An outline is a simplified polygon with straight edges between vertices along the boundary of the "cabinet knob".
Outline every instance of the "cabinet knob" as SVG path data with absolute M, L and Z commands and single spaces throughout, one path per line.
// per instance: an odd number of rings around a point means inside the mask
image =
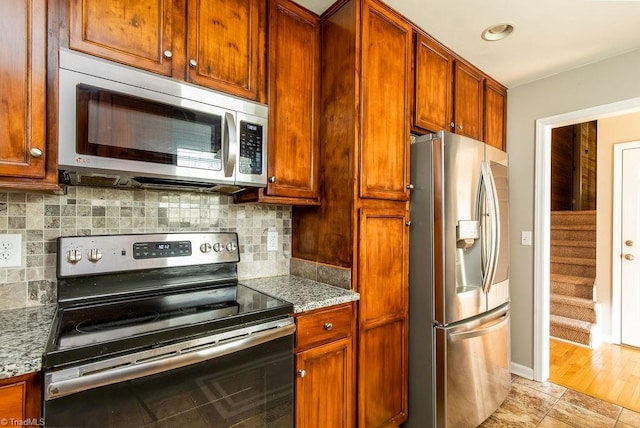
M 408 222 L 407 220 L 406 224 L 405 222 L 406 226 L 411 226 L 412 223 L 410 219 Z
M 450 122 L 450 124 L 449 124 L 451 128 L 455 128 L 455 123 L 454 122 Z
M 462 125 L 458 125 L 458 129 L 463 130 L 463 126 Z
M 633 261 L 634 259 L 634 255 L 630 254 L 626 254 L 625 256 L 624 254 L 624 258 L 629 261 Z
M 42 152 L 40 149 L 36 148 L 31 148 L 30 150 L 30 154 L 31 156 L 36 158 L 41 157 L 43 153 Z
M 412 190 L 414 189 L 414 185 L 413 184 L 409 184 L 408 186 L 407 184 L 407 189 Z
M 297 373 L 300 378 L 304 378 L 306 375 L 306 370 L 303 369 L 299 369 L 297 372 Z
M 268 181 L 271 183 L 275 183 L 276 181 L 276 177 L 274 176 L 272 176 L 268 178 Z
M 172 51 L 170 50 L 165 50 L 163 53 L 164 57 L 167 58 L 171 58 L 172 56 Z
M 626 240 L 625 243 L 626 246 L 631 247 L 635 244 L 634 243 L 632 240 Z
M 197 65 L 197 61 L 194 59 L 190 59 L 189 62 L 189 66 L 193 68 L 195 68 Z
M 324 324 L 323 328 L 326 330 L 331 330 L 333 326 L 332 323 L 328 322 Z

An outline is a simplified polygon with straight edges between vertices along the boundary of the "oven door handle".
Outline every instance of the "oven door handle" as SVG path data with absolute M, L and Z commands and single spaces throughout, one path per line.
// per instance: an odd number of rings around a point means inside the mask
M 45 378 L 45 400 L 50 400 L 91 389 L 144 377 L 195 364 L 243 350 L 283 337 L 293 334 L 296 328 L 294 323 L 261 332 L 254 333 L 223 343 L 214 344 L 206 348 L 186 349 L 181 353 L 152 360 L 81 375 L 77 369 L 76 376 L 70 378 L 58 380 L 53 380 L 50 378 L 58 373 L 47 374 Z

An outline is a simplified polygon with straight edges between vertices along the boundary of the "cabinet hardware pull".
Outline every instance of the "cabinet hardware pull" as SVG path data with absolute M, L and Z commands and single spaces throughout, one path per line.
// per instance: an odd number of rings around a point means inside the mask
M 333 326 L 332 323 L 327 322 L 327 323 L 324 324 L 324 329 L 327 330 L 331 330 Z
M 407 184 L 407 189 L 412 190 L 414 189 L 414 185 L 413 184 L 409 184 L 408 186 Z
M 33 157 L 37 158 L 39 157 L 43 154 L 41 150 L 37 148 L 31 148 L 30 151 L 30 155 Z
M 171 58 L 172 56 L 172 51 L 170 50 L 165 50 L 163 53 L 164 57 L 167 58 Z
M 410 219 L 408 222 L 407 220 L 406 224 L 405 222 L 406 226 L 411 226 L 412 223 Z
M 193 68 L 195 68 L 197 65 L 197 61 L 194 59 L 190 59 L 189 62 L 189 66 Z
M 270 176 L 272 177 L 269 177 L 268 181 L 271 183 L 275 183 L 276 181 L 276 177 L 274 176 Z
M 624 257 L 625 259 L 629 261 L 633 261 L 634 259 L 634 255 L 630 254 L 626 254 Z
M 302 369 L 299 369 L 297 373 L 300 378 L 304 378 L 306 375 L 306 370 Z
M 454 122 L 450 122 L 450 126 L 451 128 L 455 128 L 455 123 Z

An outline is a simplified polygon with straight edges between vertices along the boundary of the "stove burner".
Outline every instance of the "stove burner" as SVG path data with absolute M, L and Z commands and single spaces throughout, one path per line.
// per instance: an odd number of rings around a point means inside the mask
M 76 325 L 75 330 L 79 333 L 85 333 L 89 334 L 97 332 L 137 325 L 144 323 L 156 321 L 159 318 L 160 314 L 154 311 L 146 314 L 142 314 L 131 318 L 122 319 L 98 323 L 91 324 L 89 320 L 85 320 L 81 321 Z

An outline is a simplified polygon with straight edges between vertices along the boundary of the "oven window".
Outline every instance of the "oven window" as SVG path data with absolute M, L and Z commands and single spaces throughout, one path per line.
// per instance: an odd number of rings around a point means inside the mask
M 238 352 L 194 365 L 116 384 L 89 390 L 44 402 L 45 426 L 50 427 L 82 426 L 87 427 L 121 427 L 125 426 L 168 427 L 186 426 L 190 427 L 266 427 L 289 428 L 293 426 L 293 336 L 287 336 Z
M 81 154 L 118 159 L 150 162 L 219 171 L 222 167 L 221 153 L 222 143 L 222 116 L 210 114 L 148 100 L 79 83 L 77 87 L 77 152 Z

